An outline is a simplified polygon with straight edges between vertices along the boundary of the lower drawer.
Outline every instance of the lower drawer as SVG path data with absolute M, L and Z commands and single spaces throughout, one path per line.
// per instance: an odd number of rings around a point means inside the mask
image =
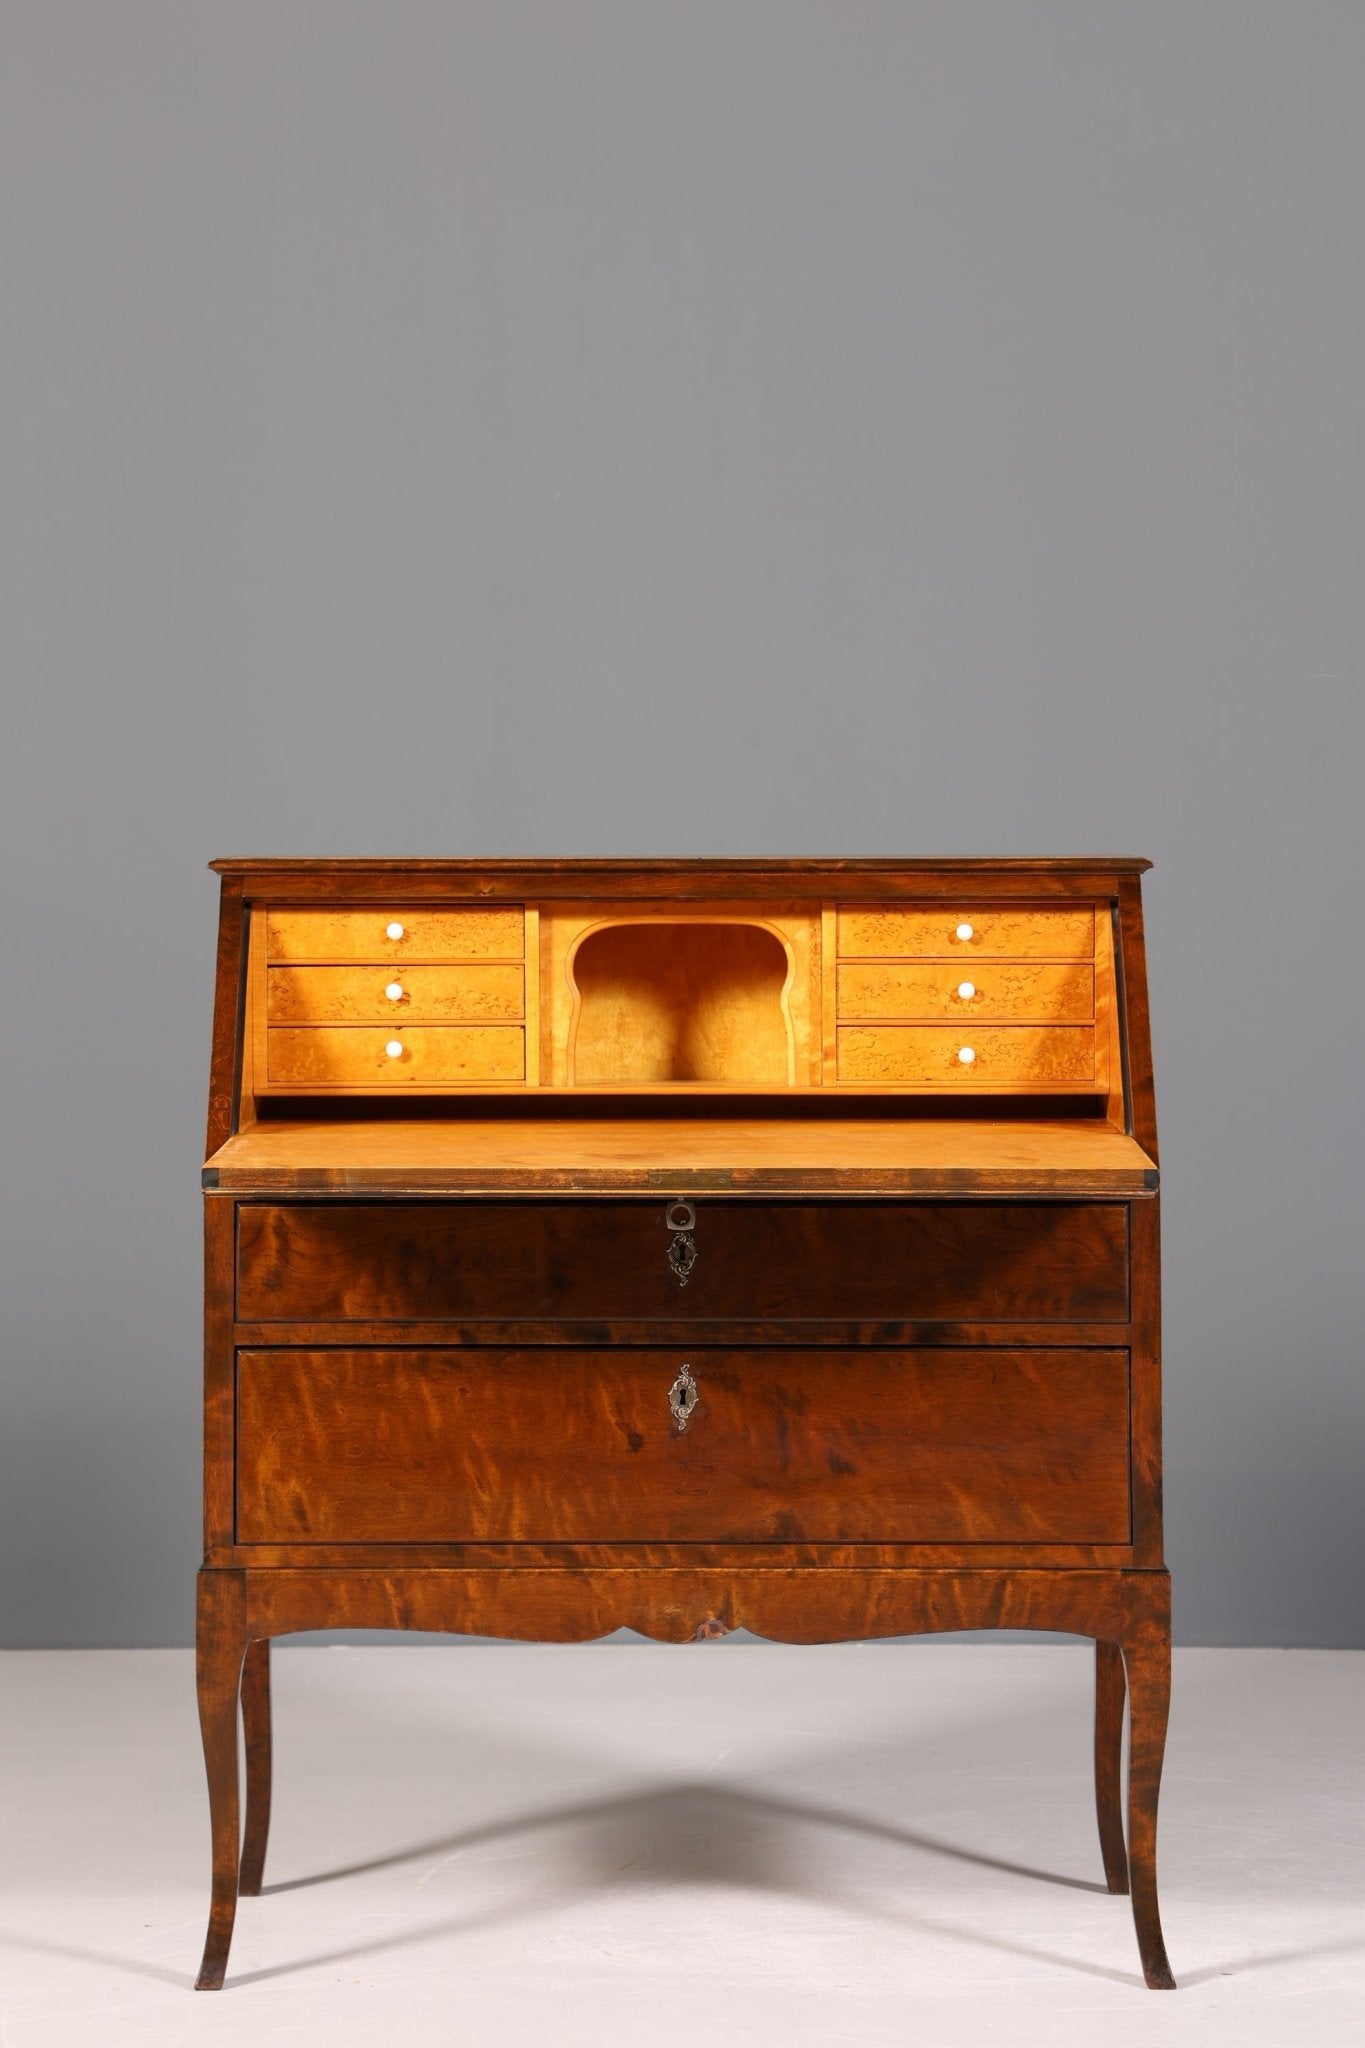
M 529 1541 L 757 1541 L 1126 1543 L 1129 1539 L 1128 1352 L 1115 1348 L 700 1351 L 689 1365 L 697 1399 L 683 1426 L 671 1405 L 688 1355 L 683 1349 L 555 1349 L 264 1349 L 239 1352 L 237 1379 L 237 1539 L 240 1543 Z

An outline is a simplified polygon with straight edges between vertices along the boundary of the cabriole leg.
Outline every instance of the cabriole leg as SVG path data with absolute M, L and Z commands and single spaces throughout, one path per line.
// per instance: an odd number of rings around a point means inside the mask
M 269 1638 L 261 1638 L 248 1643 L 241 1677 L 241 1701 L 246 1753 L 246 1815 L 238 1885 L 239 1895 L 256 1896 L 261 1890 L 270 1818 L 272 1771 L 272 1749 Z
M 1126 1894 L 1129 1889 L 1128 1861 L 1124 1835 L 1121 1768 L 1123 1721 L 1126 1693 L 1122 1650 L 1118 1644 L 1097 1639 L 1095 1675 L 1094 1770 L 1097 1819 L 1106 1883 L 1111 1894 Z
M 198 1579 L 196 1668 L 199 1710 L 209 1794 L 212 1841 L 212 1902 L 204 1953 L 195 1989 L 203 1990 L 222 1988 L 238 1896 L 239 1854 L 238 1703 L 245 1642 L 245 1575 L 238 1571 L 203 1570 Z
M 1130 1740 L 1128 1783 L 1128 1841 L 1133 1916 L 1145 1979 L 1149 1989 L 1175 1989 L 1175 1982 L 1166 1953 L 1159 1915 L 1156 1873 L 1157 1810 L 1170 1698 L 1171 1652 L 1168 1633 L 1144 1630 L 1138 1639 L 1123 1646 L 1129 1698 Z

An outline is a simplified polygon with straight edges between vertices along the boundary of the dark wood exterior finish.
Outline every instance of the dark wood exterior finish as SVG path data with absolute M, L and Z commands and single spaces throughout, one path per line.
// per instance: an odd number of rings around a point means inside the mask
M 1138 859 L 722 862 L 223 861 L 205 1182 L 205 1554 L 199 1577 L 198 1686 L 213 1828 L 213 1903 L 198 1987 L 222 1986 L 238 1894 L 261 1890 L 270 1814 L 270 1639 L 297 1629 L 393 1626 L 555 1641 L 589 1640 L 626 1625 L 665 1642 L 698 1640 L 740 1627 L 795 1644 L 969 1628 L 1052 1629 L 1095 1639 L 1094 1777 L 1101 1863 L 1109 1892 L 1129 1892 L 1146 1984 L 1172 1987 L 1157 1910 L 1154 1834 L 1170 1681 L 1169 1587 L 1161 1541 L 1159 1240 L 1155 1116 Z M 348 910 L 366 952 L 377 908 L 422 932 L 460 925 L 460 961 L 482 928 L 516 931 L 519 920 L 475 905 L 523 907 L 525 1079 L 480 1078 L 475 1022 L 472 1102 L 424 1092 L 397 1053 L 373 1100 L 284 1099 L 266 1069 L 266 913 L 309 908 L 308 933 Z M 745 1113 L 742 1082 L 716 1096 L 682 1081 L 591 1109 L 562 1078 L 579 1010 L 564 998 L 571 928 L 647 918 L 730 925 L 753 907 L 790 951 L 795 1080 L 779 1102 Z M 987 953 L 1008 928 L 1022 960 L 1070 958 L 1094 911 L 1094 1082 L 1079 1103 L 1048 1089 L 1047 1031 L 1077 1028 L 1075 967 L 1027 978 L 1067 1007 L 990 1029 L 1041 1034 L 1008 1110 L 984 1101 L 969 1060 L 943 1078 L 840 1103 L 833 945 L 845 907 L 882 907 L 876 930 L 983 930 Z M 372 970 L 312 974 L 309 1003 L 344 1003 L 332 1021 L 348 1058 L 389 997 L 378 957 Z M 961 964 L 846 978 L 866 1011 L 876 988 L 971 986 L 973 955 Z M 599 1062 L 630 1027 L 630 987 L 596 1022 Z M 724 1063 L 725 1016 L 705 1020 L 704 1056 Z M 245 1813 L 238 1781 L 238 1718 L 245 1732 Z M 1120 1776 L 1125 1709 L 1131 1733 L 1126 1791 Z
M 679 1289 L 669 1265 L 664 1203 L 635 1201 L 300 1205 L 242 1204 L 238 1222 L 237 1313 L 242 1322 L 562 1320 L 753 1323 L 800 1320 L 1069 1322 L 1128 1321 L 1127 1212 L 1123 1203 L 719 1203 L 695 1201 L 697 1260 L 686 1287 Z

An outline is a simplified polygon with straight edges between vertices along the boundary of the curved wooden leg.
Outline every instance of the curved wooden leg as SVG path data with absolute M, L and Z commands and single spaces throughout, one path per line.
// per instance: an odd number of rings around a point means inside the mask
M 212 1837 L 212 1903 L 203 1957 L 195 1988 L 206 1991 L 222 1987 L 235 1917 L 239 1866 L 238 1703 L 245 1646 L 245 1575 L 237 1570 L 204 1570 L 199 1573 L 196 1664 L 199 1710 L 208 1783 Z
M 238 1885 L 239 1895 L 256 1896 L 261 1890 L 270 1819 L 272 1775 L 272 1747 L 269 1638 L 260 1638 L 247 1644 L 241 1682 L 241 1701 L 246 1753 L 246 1812 Z
M 1128 1833 L 1132 1907 L 1145 1980 L 1150 1989 L 1176 1989 L 1165 1948 L 1159 1914 L 1156 1875 L 1157 1808 L 1169 1707 L 1171 1664 L 1169 1633 L 1144 1630 L 1138 1638 L 1123 1647 L 1129 1697 L 1130 1741 L 1128 1784 Z
M 1123 1718 L 1126 1701 L 1126 1688 L 1122 1652 L 1119 1644 L 1096 1640 L 1094 1751 L 1095 1796 L 1100 1843 L 1107 1888 L 1112 1895 L 1129 1893 L 1128 1861 L 1124 1835 L 1121 1769 Z

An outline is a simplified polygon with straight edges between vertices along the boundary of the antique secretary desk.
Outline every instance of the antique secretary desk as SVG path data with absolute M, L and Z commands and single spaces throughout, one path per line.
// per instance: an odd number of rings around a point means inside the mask
M 269 1639 L 296 1629 L 405 1627 L 553 1640 L 598 1638 L 622 1625 L 677 1643 L 745 1628 L 792 1643 L 976 1628 L 1044 1628 L 1096 1640 L 1094 1776 L 1103 1869 L 1111 1892 L 1129 1891 L 1147 1985 L 1172 1987 L 1158 1916 L 1154 1840 L 1170 1673 L 1169 1594 L 1161 1537 L 1157 1168 L 1140 889 L 1141 859 L 991 861 L 223 860 L 206 1169 L 205 1559 L 198 1581 L 198 1687 L 212 1815 L 213 1897 L 199 1988 L 223 1984 L 238 1893 L 260 1891 L 270 1804 Z M 1126 1840 L 1120 1774 L 1124 1703 L 1130 1720 Z M 245 1824 L 239 1820 L 238 1705 L 245 1728 Z

